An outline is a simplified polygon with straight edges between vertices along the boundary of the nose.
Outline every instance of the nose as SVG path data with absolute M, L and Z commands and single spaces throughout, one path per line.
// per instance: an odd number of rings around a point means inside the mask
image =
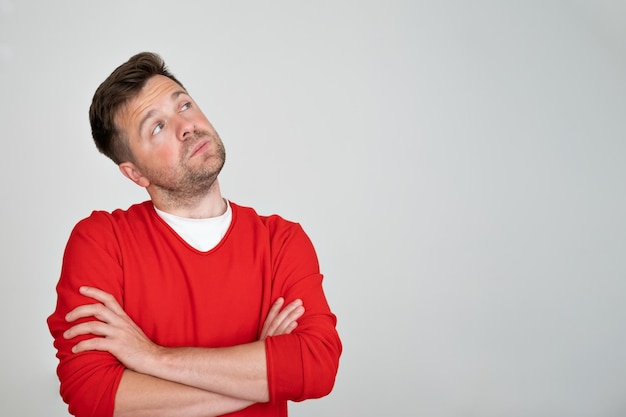
M 195 125 L 192 120 L 183 116 L 178 116 L 177 125 L 178 123 L 177 130 L 177 139 L 181 141 L 185 141 L 191 136 L 192 136 L 195 129 Z

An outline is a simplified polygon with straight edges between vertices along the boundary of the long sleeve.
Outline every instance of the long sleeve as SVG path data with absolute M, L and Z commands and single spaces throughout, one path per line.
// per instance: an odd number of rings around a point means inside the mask
M 78 288 L 83 285 L 95 286 L 115 295 L 121 301 L 122 281 L 121 263 L 111 224 L 104 215 L 95 215 L 78 223 L 71 234 L 65 250 L 60 278 L 57 287 L 57 303 L 56 310 L 48 319 L 48 325 L 53 337 L 59 361 L 57 372 L 61 385 L 61 396 L 68 405 L 70 413 L 78 417 L 97 416 L 107 417 L 112 416 L 116 390 L 125 368 L 108 352 L 86 352 L 78 354 L 71 353 L 71 349 L 80 339 L 66 340 L 62 333 L 71 326 L 65 319 L 65 315 L 77 306 L 94 302 L 78 294 Z
M 317 256 L 309 238 L 298 224 L 294 224 L 289 228 L 284 228 L 276 231 L 272 238 L 274 276 L 273 281 L 273 293 L 277 296 L 283 296 L 288 300 L 302 298 L 306 313 L 298 321 L 298 327 L 292 334 L 267 338 L 266 343 L 268 370 L 268 379 L 271 401 L 288 400 L 298 401 L 325 396 L 332 390 L 338 369 L 342 346 L 336 330 L 336 318 L 330 309 L 323 291 Z

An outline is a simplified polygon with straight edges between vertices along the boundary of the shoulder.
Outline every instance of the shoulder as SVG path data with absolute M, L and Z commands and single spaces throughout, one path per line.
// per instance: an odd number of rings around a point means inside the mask
M 304 233 L 300 224 L 296 222 L 286 219 L 278 214 L 264 215 L 258 214 L 254 208 L 237 205 L 236 203 L 230 202 L 233 213 L 233 217 L 234 221 L 243 225 L 247 225 L 254 226 L 266 229 L 271 235 L 296 233 Z
M 233 220 L 240 232 L 244 228 L 248 228 L 247 233 L 257 234 L 264 234 L 272 248 L 273 253 L 277 254 L 288 253 L 297 254 L 308 253 L 315 257 L 315 251 L 312 243 L 309 237 L 304 230 L 300 223 L 286 219 L 280 215 L 276 214 L 266 215 L 259 215 L 253 208 L 247 207 L 239 206 L 231 202 L 231 206 L 233 210 Z
M 88 216 L 80 220 L 74 227 L 74 233 L 79 232 L 92 232 L 109 230 L 112 231 L 119 228 L 124 228 L 134 223 L 145 221 L 151 216 L 154 211 L 151 201 L 146 201 L 131 206 L 127 209 L 117 209 L 113 211 L 95 210 Z

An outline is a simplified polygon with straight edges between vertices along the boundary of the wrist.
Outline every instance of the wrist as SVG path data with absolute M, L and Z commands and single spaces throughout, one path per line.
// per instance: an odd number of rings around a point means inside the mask
M 142 355 L 142 360 L 138 361 L 138 365 L 133 370 L 140 373 L 157 377 L 161 377 L 162 372 L 158 372 L 164 368 L 169 348 L 164 347 L 154 344 Z

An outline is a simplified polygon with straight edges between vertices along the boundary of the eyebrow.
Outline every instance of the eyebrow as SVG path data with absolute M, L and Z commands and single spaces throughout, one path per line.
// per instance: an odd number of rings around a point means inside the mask
M 138 129 L 138 133 L 141 135 L 142 130 L 144 125 L 146 121 L 153 117 L 157 112 L 155 109 L 153 109 L 147 112 L 142 118 L 139 123 Z M 180 89 L 182 90 L 177 90 L 173 92 L 170 96 L 171 101 L 175 101 L 180 95 L 187 95 L 188 93 L 184 90 Z

